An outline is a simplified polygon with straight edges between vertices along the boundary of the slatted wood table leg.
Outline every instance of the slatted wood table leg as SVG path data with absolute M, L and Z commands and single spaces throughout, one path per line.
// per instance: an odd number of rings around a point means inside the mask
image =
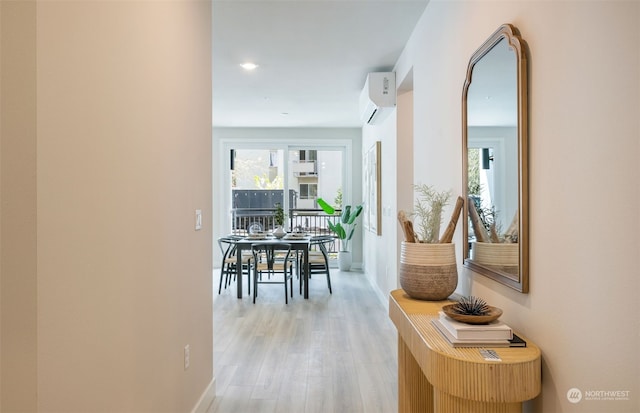
M 434 407 L 433 388 L 423 373 L 421 368 L 413 356 L 400 335 L 398 337 L 398 413 L 434 413 Z
M 499 403 L 481 402 L 459 398 L 443 392 L 440 392 L 436 390 L 434 396 L 435 411 L 439 413 L 522 413 L 522 402 L 508 403 Z

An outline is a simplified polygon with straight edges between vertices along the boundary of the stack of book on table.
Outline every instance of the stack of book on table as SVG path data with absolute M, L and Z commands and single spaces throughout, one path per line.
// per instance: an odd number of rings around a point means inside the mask
M 526 347 L 526 343 L 523 339 L 516 335 L 510 327 L 501 321 L 496 320 L 488 324 L 469 324 L 457 321 L 447 316 L 444 312 L 439 312 L 439 318 L 432 320 L 432 323 L 448 342 L 452 347 Z

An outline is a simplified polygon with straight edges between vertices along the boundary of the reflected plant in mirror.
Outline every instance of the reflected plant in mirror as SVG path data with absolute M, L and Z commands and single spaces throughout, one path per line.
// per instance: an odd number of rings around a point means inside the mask
M 467 220 L 463 220 L 465 238 L 469 242 L 464 250 L 466 267 L 522 292 L 528 292 L 528 255 L 527 142 L 527 57 L 526 44 L 512 25 L 504 24 L 472 56 L 469 63 L 463 91 L 463 175 L 465 180 Z

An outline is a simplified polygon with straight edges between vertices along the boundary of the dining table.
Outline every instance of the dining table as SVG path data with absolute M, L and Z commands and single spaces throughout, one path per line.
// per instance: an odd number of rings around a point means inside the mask
M 309 270 L 309 256 L 310 236 L 299 236 L 287 235 L 282 238 L 277 238 L 269 234 L 263 237 L 249 236 L 236 240 L 236 252 L 237 262 L 236 266 L 237 272 L 237 298 L 241 299 L 243 295 L 242 291 L 242 251 L 247 250 L 251 250 L 252 245 L 257 244 L 271 243 L 282 244 L 284 249 L 287 244 L 291 246 L 291 250 L 295 250 L 296 253 L 301 252 L 303 257 L 301 270 L 299 267 L 299 276 L 303 277 L 303 298 L 309 299 L 309 288 L 308 284 Z

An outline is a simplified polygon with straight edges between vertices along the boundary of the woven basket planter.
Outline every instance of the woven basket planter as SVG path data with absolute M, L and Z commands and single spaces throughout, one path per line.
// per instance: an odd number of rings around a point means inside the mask
M 445 300 L 454 292 L 458 282 L 458 277 L 455 253 L 455 244 L 451 243 L 414 243 L 402 242 L 401 246 L 400 267 L 399 277 L 401 287 L 410 297 L 423 300 L 436 301 Z
M 519 243 L 496 243 L 474 242 L 472 245 L 472 250 L 471 257 L 476 263 L 495 268 L 510 273 L 518 274 L 519 262 Z

